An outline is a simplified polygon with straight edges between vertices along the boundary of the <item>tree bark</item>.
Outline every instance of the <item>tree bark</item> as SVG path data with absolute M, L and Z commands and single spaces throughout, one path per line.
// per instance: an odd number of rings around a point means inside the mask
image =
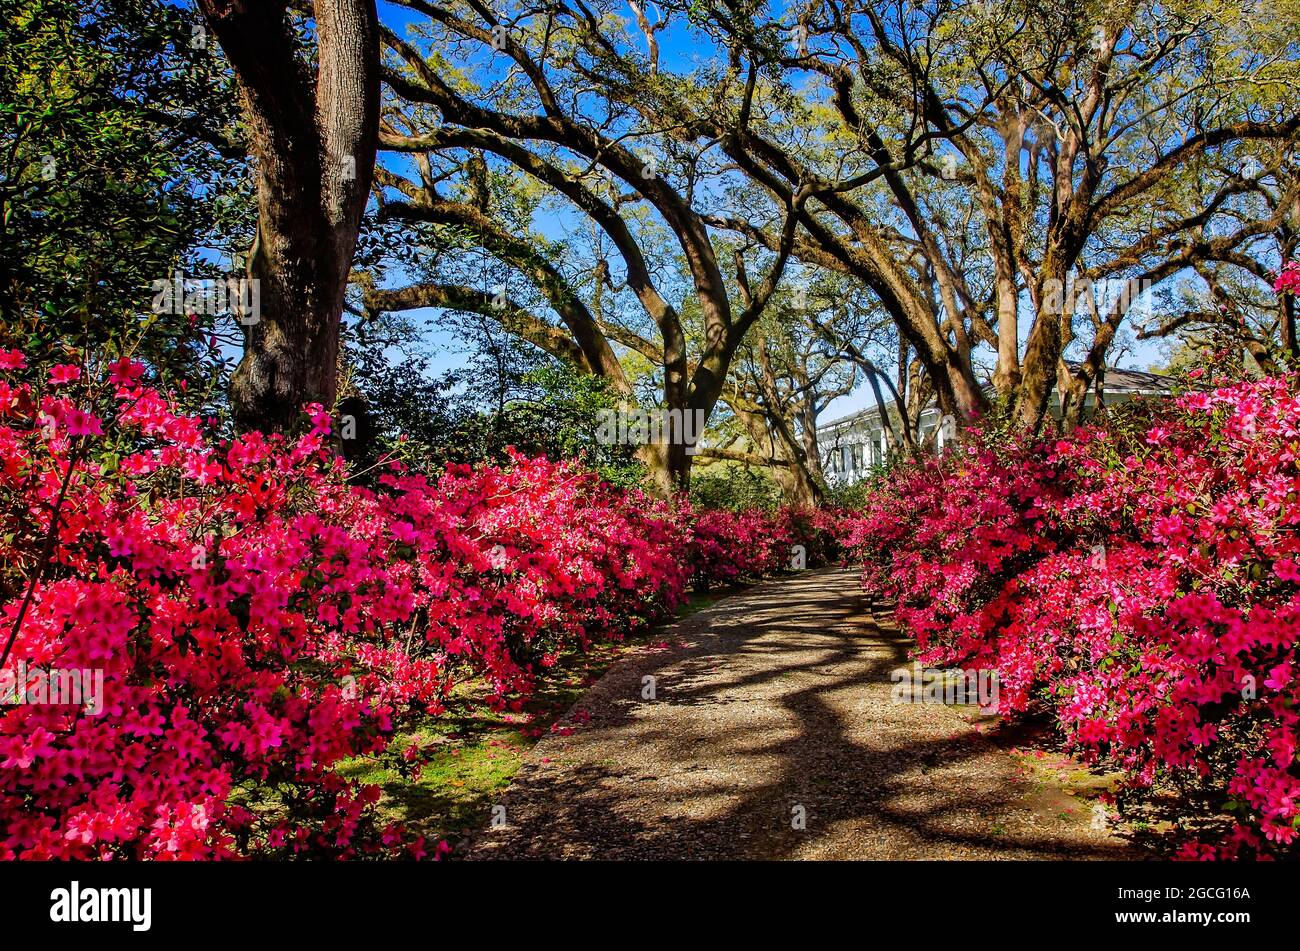
M 231 382 L 234 417 L 240 427 L 282 431 L 292 428 L 304 403 L 318 402 L 331 409 L 336 399 L 340 322 L 358 231 L 370 189 L 378 140 L 379 84 L 378 20 L 374 0 L 316 0 L 313 6 L 318 55 L 315 72 L 296 54 L 298 44 L 285 3 L 265 3 L 254 0 L 199 0 L 202 12 L 225 52 L 239 84 L 257 178 L 258 232 L 248 268 L 258 294 L 258 315 L 244 315 L 245 352 Z

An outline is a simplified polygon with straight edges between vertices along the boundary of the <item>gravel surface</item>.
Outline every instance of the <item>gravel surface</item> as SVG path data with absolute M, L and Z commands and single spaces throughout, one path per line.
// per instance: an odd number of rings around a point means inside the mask
M 874 618 L 851 571 L 827 569 L 770 581 L 725 599 L 665 630 L 665 644 L 628 655 L 613 666 L 533 750 L 501 801 L 496 823 L 465 843 L 461 856 L 470 859 L 938 859 L 1133 858 L 1131 846 L 1105 829 L 1094 829 L 1088 804 L 1024 777 L 1014 757 L 988 738 L 972 708 L 892 702 L 890 672 L 906 663 L 907 642 L 883 619 Z M 654 699 L 643 699 L 649 677 L 653 677 Z

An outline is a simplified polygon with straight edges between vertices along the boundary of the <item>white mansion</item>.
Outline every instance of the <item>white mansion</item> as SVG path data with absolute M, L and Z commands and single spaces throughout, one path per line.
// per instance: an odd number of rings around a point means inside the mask
M 853 483 L 866 476 L 872 468 L 884 464 L 892 450 L 891 438 L 881 416 L 881 407 L 875 406 L 817 427 L 818 445 L 823 456 L 823 467 L 826 479 L 832 485 Z M 1141 396 L 1168 394 L 1171 382 L 1168 377 L 1141 371 L 1108 368 L 1105 375 L 1104 398 L 1105 405 L 1113 405 Z M 945 422 L 937 406 L 932 405 L 921 412 L 916 435 L 918 441 L 924 443 L 933 435 L 935 448 L 941 451 L 945 442 L 953 436 L 951 421 Z M 1059 401 L 1054 391 L 1048 412 L 1059 415 Z M 899 423 L 898 414 L 890 404 L 890 419 L 896 428 Z M 1085 407 L 1095 404 L 1095 391 L 1089 390 Z

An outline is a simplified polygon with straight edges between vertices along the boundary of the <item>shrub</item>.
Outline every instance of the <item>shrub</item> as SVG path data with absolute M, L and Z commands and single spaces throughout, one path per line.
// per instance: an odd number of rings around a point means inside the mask
M 992 443 L 975 435 L 968 447 L 902 470 L 893 483 L 874 492 L 848 532 L 847 544 L 862 562 L 865 589 L 897 602 L 899 619 L 915 637 L 923 662 L 997 668 L 1003 712 L 1048 711 L 1078 750 L 1117 761 L 1139 788 L 1163 778 L 1209 795 L 1234 818 L 1232 833 L 1220 843 L 1185 842 L 1183 856 L 1269 856 L 1293 850 L 1299 819 L 1297 638 L 1300 634 L 1300 473 L 1300 402 L 1283 379 L 1232 383 L 1121 414 L 1103 428 L 1081 429 L 1069 437 Z
M 680 600 L 688 572 L 679 563 L 687 538 L 667 507 L 608 487 L 588 471 L 519 457 L 508 466 L 452 467 L 436 483 L 395 466 L 368 489 L 357 488 L 330 447 L 329 415 L 312 406 L 306 433 L 295 439 L 251 433 L 223 440 L 206 421 L 177 414 L 162 395 L 142 383 L 145 367 L 124 358 L 108 367 L 62 365 L 41 381 L 25 378 L 22 354 L 4 350 L 0 359 L 0 610 L 5 622 L 3 669 L 102 671 L 103 708 L 30 702 L 0 707 L 0 858 L 202 858 L 321 855 L 350 857 L 425 849 L 377 818 L 378 789 L 343 780 L 332 768 L 346 757 L 381 753 L 405 716 L 437 714 L 453 683 L 483 677 L 497 705 L 517 704 L 557 653 L 600 637 L 619 637 L 664 615 Z
M 773 510 L 753 508 L 737 512 L 725 509 L 687 511 L 686 516 L 690 523 L 689 565 L 696 584 L 703 588 L 716 584 L 729 584 L 746 579 L 755 579 L 793 569 L 824 565 L 833 560 L 839 552 L 835 537 L 839 527 L 833 513 L 785 507 Z

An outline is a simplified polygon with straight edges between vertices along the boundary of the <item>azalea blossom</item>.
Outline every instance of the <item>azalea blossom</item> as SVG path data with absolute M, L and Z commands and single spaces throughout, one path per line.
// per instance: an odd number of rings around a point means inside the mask
M 51 368 L 49 376 L 51 384 L 57 386 L 73 382 L 79 379 L 82 375 L 80 367 L 72 364 L 61 364 Z
M 1122 767 L 1132 788 L 1140 790 L 1164 774 L 1180 775 L 1233 802 L 1234 832 L 1223 842 L 1185 844 L 1184 858 L 1273 857 L 1291 848 L 1300 815 L 1300 779 L 1292 774 L 1300 736 L 1300 566 L 1300 509 L 1294 504 L 1300 477 L 1294 445 L 1300 402 L 1292 380 L 1265 379 L 1228 383 L 1154 406 L 1154 420 L 1129 440 L 1117 465 L 1115 435 L 1084 426 L 1065 437 L 1006 437 L 994 448 L 973 437 L 965 447 L 906 466 L 868 495 L 862 512 L 846 518 L 844 545 L 861 564 L 864 589 L 895 606 L 899 624 L 916 638 L 918 657 L 930 665 L 997 669 L 1001 716 L 1047 711 L 1075 751 Z
M 620 640 L 672 615 L 692 578 L 715 581 L 781 568 L 796 543 L 816 557 L 832 548 L 830 521 L 802 513 L 728 514 L 714 518 L 609 485 L 577 466 L 516 455 L 505 465 L 454 466 L 435 479 L 393 464 L 368 489 L 354 485 L 329 444 L 331 417 L 318 406 L 304 407 L 313 428 L 296 438 L 250 432 L 224 440 L 205 420 L 185 415 L 145 381 L 145 367 L 124 357 L 109 365 L 96 396 L 41 392 L 19 353 L 0 353 L 0 439 L 6 461 L 0 467 L 0 562 L 15 593 L 0 611 L 15 618 L 44 533 L 18 521 L 59 513 L 50 570 L 36 583 L 12 652 L 15 662 L 101 669 L 105 699 L 99 715 L 39 704 L 0 707 L 0 857 L 55 859 L 447 855 L 445 841 L 431 847 L 381 817 L 379 788 L 344 778 L 338 767 L 363 757 L 417 773 L 429 751 L 394 740 L 426 717 L 442 715 L 455 686 L 470 679 L 484 687 L 490 707 L 517 710 L 559 658 L 599 640 Z M 247 807 L 249 789 L 276 801 L 273 809 Z

